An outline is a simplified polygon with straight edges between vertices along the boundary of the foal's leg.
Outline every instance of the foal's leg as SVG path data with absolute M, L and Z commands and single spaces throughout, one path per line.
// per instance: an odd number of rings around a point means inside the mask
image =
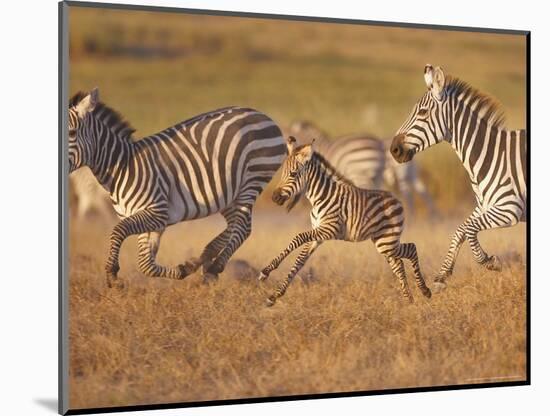
M 416 247 L 414 243 L 404 243 L 399 246 L 399 253 L 400 257 L 408 259 L 411 263 L 413 267 L 415 278 L 416 284 L 424 296 L 430 299 L 431 295 L 431 291 L 426 285 L 425 281 L 421 272 Z
M 258 278 L 260 280 L 265 280 L 273 270 L 275 270 L 292 251 L 304 244 L 315 241 L 319 242 L 328 240 L 335 239 L 338 231 L 338 223 L 333 226 L 324 226 L 308 231 L 300 233 L 294 237 L 289 246 L 282 251 L 278 256 L 271 261 L 269 265 L 262 270 Z
M 381 236 L 372 238 L 378 252 L 384 256 L 390 266 L 393 273 L 399 280 L 403 296 L 411 302 L 413 302 L 413 298 L 409 288 L 405 273 L 403 261 L 401 260 L 400 247 L 400 242 L 395 238 L 399 236 L 392 236 L 393 241 L 381 235 Z
M 397 276 L 399 280 L 403 297 L 411 303 L 414 301 L 407 282 L 403 261 L 399 258 L 393 257 L 388 255 L 386 258 L 395 276 Z
M 272 306 L 276 302 L 277 298 L 282 297 L 286 291 L 291 282 L 298 272 L 304 265 L 308 259 L 318 247 L 321 243 L 317 241 L 312 241 L 314 242 L 309 242 L 304 245 L 297 258 L 294 265 L 291 269 L 285 280 L 283 282 L 276 290 L 273 295 L 269 296 L 267 302 L 267 306 Z

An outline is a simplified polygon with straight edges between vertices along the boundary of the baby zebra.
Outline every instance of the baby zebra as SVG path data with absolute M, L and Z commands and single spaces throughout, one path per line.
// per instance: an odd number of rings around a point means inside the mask
M 268 300 L 267 305 L 272 306 L 285 292 L 294 277 L 314 251 L 325 240 L 340 240 L 357 242 L 372 239 L 379 253 L 383 254 L 390 265 L 393 272 L 399 279 L 403 296 L 411 302 L 414 300 L 408 286 L 402 258 L 410 260 L 414 269 L 416 283 L 424 296 L 431 297 L 431 291 L 426 285 L 420 269 L 415 243 L 400 243 L 404 222 L 402 204 L 389 192 L 377 190 L 369 190 L 358 188 L 340 174 L 318 153 L 313 151 L 312 144 L 303 145 L 295 148 L 295 140 L 292 136 L 287 140 L 288 156 L 283 164 L 281 180 L 273 195 L 273 201 L 281 206 L 288 201 L 287 210 L 292 209 L 304 193 L 312 206 L 310 216 L 313 229 L 299 234 L 292 240 L 289 246 L 266 267 L 260 273 L 259 280 L 265 280 L 295 248 L 303 246 L 294 265 L 285 280 Z

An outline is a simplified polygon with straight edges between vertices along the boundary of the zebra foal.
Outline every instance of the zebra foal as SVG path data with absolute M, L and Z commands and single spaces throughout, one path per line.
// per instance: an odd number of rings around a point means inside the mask
M 250 234 L 253 203 L 280 166 L 285 156 L 285 145 L 280 129 L 268 116 L 250 108 L 230 107 L 202 114 L 150 136 L 137 140 L 132 137 L 133 129 L 116 112 L 99 101 L 98 90 L 94 89 L 89 94 L 78 93 L 69 102 L 69 167 L 70 173 L 84 166 L 89 167 L 98 181 L 108 192 L 120 220 L 111 233 L 109 253 L 105 268 L 108 286 L 121 284 L 116 275 L 119 270 L 119 254 L 123 241 L 131 235 L 138 235 L 138 267 L 147 276 L 182 279 L 202 266 L 205 279 L 217 276 L 224 268 L 228 260 Z M 165 267 L 155 262 L 162 234 L 167 226 L 191 219 L 205 217 L 220 212 L 227 222 L 227 228 L 207 245 L 198 259 L 192 259 L 176 267 Z
M 312 206 L 310 217 L 313 229 L 298 234 L 284 250 L 266 267 L 260 273 L 259 280 L 265 280 L 293 250 L 303 246 L 294 265 L 285 279 L 273 295 L 268 298 L 267 305 L 272 306 L 279 297 L 283 296 L 294 277 L 312 254 L 326 240 L 340 240 L 358 242 L 370 239 L 375 245 L 378 252 L 385 256 L 393 272 L 399 279 L 403 296 L 411 302 L 413 298 L 409 289 L 402 259 L 408 259 L 413 266 L 416 283 L 423 295 L 429 298 L 432 292 L 426 285 L 421 272 L 415 243 L 400 243 L 404 223 L 403 208 L 400 202 L 389 192 L 378 190 L 368 190 L 356 187 L 348 180 L 339 174 L 319 153 L 313 151 L 312 144 L 295 147 L 295 139 L 291 137 L 287 140 L 288 156 L 283 163 L 281 180 L 273 194 L 273 201 L 281 206 L 288 201 L 287 209 L 291 210 L 304 194 Z
M 428 89 L 413 108 L 409 116 L 397 132 L 391 146 L 391 153 L 398 162 L 403 163 L 411 161 L 416 153 L 444 141 L 451 145 L 468 173 L 477 204 L 471 215 L 460 225 L 453 236 L 445 259 L 436 278 L 434 287 L 444 289 L 446 278 L 452 274 L 461 245 L 467 240 L 476 261 L 490 270 L 501 271 L 501 262 L 497 256 L 487 254 L 478 241 L 478 233 L 485 230 L 511 226 L 526 221 L 527 203 L 527 130 L 509 130 L 505 128 L 502 110 L 494 100 L 457 78 L 445 75 L 440 67 L 433 68 L 429 63 L 424 69 L 424 78 Z

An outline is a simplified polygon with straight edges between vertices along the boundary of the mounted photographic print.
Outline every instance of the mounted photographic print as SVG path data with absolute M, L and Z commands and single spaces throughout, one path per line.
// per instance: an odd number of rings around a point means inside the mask
M 68 1 L 60 3 L 60 364 L 60 413 L 68 414 L 455 389 L 530 384 L 529 311 L 529 32 L 136 6 Z

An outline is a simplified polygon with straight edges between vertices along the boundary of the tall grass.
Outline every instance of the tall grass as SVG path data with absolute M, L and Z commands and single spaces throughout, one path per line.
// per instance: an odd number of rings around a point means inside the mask
M 107 230 L 91 223 L 71 226 L 70 285 L 70 405 L 74 408 L 237 398 L 521 380 L 526 377 L 525 226 L 482 234 L 482 242 L 489 253 L 501 255 L 504 265 L 503 273 L 490 272 L 476 265 L 466 245 L 447 290 L 426 300 L 415 287 L 411 267 L 406 267 L 415 302 L 412 306 L 402 299 L 398 282 L 371 243 L 328 242 L 319 248 L 285 294 L 272 309 L 264 307 L 266 298 L 286 275 L 292 264 L 293 255 L 261 285 L 256 280 L 257 273 L 308 223 L 301 212 L 289 216 L 277 214 L 255 216 L 252 235 L 234 257 L 250 263 L 251 272 L 243 273 L 230 266 L 217 283 L 205 287 L 197 274 L 181 281 L 145 278 L 136 268 L 136 239 L 131 237 L 122 250 L 120 277 L 126 279 L 128 290 L 121 292 L 109 290 L 104 286 L 103 267 L 108 246 Z M 168 228 L 163 240 L 158 261 L 172 266 L 200 253 L 201 247 L 221 229 L 221 219 L 210 218 Z M 429 286 L 444 255 L 449 234 L 458 222 L 456 217 L 429 229 L 423 224 L 409 224 L 403 241 L 414 241 L 418 246 L 420 261 Z

